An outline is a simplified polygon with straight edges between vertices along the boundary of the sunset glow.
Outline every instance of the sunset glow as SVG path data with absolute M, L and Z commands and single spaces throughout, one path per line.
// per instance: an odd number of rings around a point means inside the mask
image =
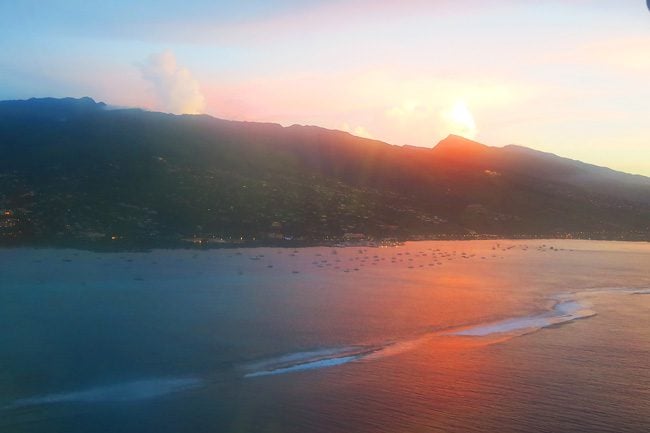
M 245 6 L 230 2 L 166 2 L 142 1 L 133 6 L 131 2 L 36 2 L 32 0 L 0 4 L 0 99 L 18 99 L 42 96 L 89 96 L 117 106 L 131 106 L 176 113 L 205 113 L 225 119 L 316 125 L 397 144 L 430 147 L 452 132 L 494 146 L 518 144 L 633 173 L 650 174 L 650 104 L 648 48 L 650 44 L 650 15 L 643 2 L 585 1 L 526 2 L 507 0 L 484 2 L 416 1 L 406 3 L 383 0 L 246 2 Z
M 650 432 L 650 104 L 650 0 L 531 0 L 0 0 L 0 342 L 0 433 L 219 433 Z
M 452 132 L 458 135 L 473 139 L 476 137 L 476 124 L 473 116 L 466 104 L 462 101 L 459 100 L 454 104 L 452 108 L 445 112 L 445 115 L 449 123 L 449 127 Z

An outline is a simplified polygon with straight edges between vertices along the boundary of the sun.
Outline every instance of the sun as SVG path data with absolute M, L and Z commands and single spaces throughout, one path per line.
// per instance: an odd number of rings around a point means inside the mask
M 459 135 L 461 135 L 467 138 L 475 138 L 477 130 L 475 121 L 473 115 L 466 104 L 463 100 L 457 100 L 452 107 L 446 110 L 444 118 L 446 118 L 450 132 Z
M 474 118 L 472 114 L 466 104 L 462 101 L 457 101 L 454 105 L 451 111 L 451 119 L 460 126 L 469 129 L 475 129 L 476 127 Z

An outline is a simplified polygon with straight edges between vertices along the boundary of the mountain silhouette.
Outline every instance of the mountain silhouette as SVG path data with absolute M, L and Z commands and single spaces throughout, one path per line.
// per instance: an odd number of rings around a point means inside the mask
M 490 147 L 452 134 L 431 149 L 396 146 L 334 130 L 308 126 L 229 121 L 202 115 L 173 115 L 133 109 L 115 109 L 87 98 L 44 99 L 0 102 L 0 244 L 82 246 L 121 245 L 132 247 L 180 244 L 183 240 L 281 242 L 288 240 L 310 242 L 335 242 L 346 238 L 401 239 L 480 236 L 567 236 L 612 239 L 648 239 L 650 231 L 650 178 L 626 174 L 518 146 Z

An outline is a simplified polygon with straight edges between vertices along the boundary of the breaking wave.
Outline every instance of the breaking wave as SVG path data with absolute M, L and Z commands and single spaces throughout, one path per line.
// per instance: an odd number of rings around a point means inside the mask
M 337 366 L 365 358 L 371 354 L 383 349 L 382 346 L 373 347 L 361 346 L 354 346 L 350 347 L 321 349 L 310 351 L 292 353 L 247 364 L 243 368 L 249 372 L 244 374 L 245 378 L 282 374 L 301 371 Z
M 494 322 L 437 331 L 431 331 L 417 336 L 370 346 L 354 346 L 338 348 L 329 348 L 292 353 L 251 363 L 244 366 L 246 378 L 276 375 L 332 367 L 354 362 L 374 359 L 391 356 L 411 350 L 420 344 L 436 338 L 447 337 L 471 337 L 484 339 L 491 336 L 501 337 L 497 341 L 503 341 L 503 337 L 509 338 L 534 332 L 540 329 L 567 323 L 579 319 L 590 317 L 596 314 L 589 306 L 576 300 L 577 294 L 564 294 L 553 297 L 556 302 L 551 310 L 539 314 L 512 318 Z
M 596 314 L 595 312 L 579 302 L 574 300 L 559 301 L 551 311 L 535 315 L 514 318 L 452 331 L 448 331 L 444 335 L 483 337 L 495 334 L 514 333 L 526 333 L 544 328 L 569 322 L 575 320 L 590 317 Z
M 391 356 L 411 350 L 423 342 L 429 342 L 435 339 L 457 337 L 480 339 L 488 344 L 523 335 L 548 327 L 560 325 L 576 320 L 590 317 L 596 314 L 585 301 L 579 300 L 584 294 L 603 293 L 650 294 L 650 289 L 610 288 L 606 289 L 595 289 L 558 295 L 552 298 L 555 302 L 553 309 L 538 314 L 511 318 L 494 322 L 427 332 L 414 337 L 372 345 L 359 345 L 334 348 L 325 348 L 291 353 L 247 363 L 241 366 L 243 379 L 291 373 L 333 367 L 355 362 Z M 63 393 L 49 394 L 16 400 L 13 404 L 4 408 L 11 408 L 56 403 L 78 403 L 125 402 L 150 399 L 202 386 L 205 381 L 196 377 L 182 377 L 178 378 L 162 378 L 142 380 Z M 500 337 L 491 340 L 490 336 Z
M 150 399 L 181 391 L 192 389 L 201 386 L 203 380 L 193 377 L 186 377 L 182 378 L 161 378 L 141 380 L 68 392 L 49 394 L 21 399 L 4 408 L 11 408 L 58 403 L 89 403 L 112 402 L 126 402 Z
M 345 364 L 352 361 L 360 359 L 364 355 L 351 355 L 349 356 L 335 357 L 286 366 L 270 370 L 264 370 L 248 373 L 243 376 L 247 378 L 279 374 L 323 368 Z

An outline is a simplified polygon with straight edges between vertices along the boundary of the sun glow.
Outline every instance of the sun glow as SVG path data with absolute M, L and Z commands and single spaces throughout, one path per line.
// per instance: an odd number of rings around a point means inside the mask
M 475 138 L 477 130 L 474 117 L 464 101 L 458 99 L 450 109 L 446 110 L 444 116 L 447 121 L 450 132 L 459 135 L 472 139 Z

